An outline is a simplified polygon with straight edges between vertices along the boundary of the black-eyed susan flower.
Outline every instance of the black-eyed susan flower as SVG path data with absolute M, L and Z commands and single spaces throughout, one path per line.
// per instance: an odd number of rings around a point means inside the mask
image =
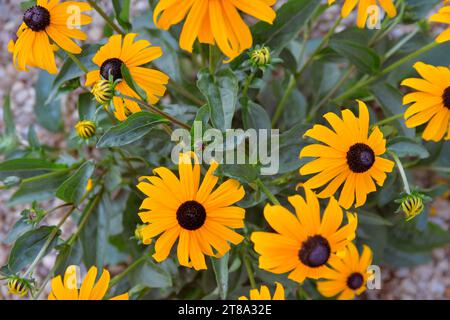
M 429 21 L 431 22 L 435 22 L 439 23 L 448 24 L 450 25 L 450 5 L 447 5 L 442 8 L 435 14 L 430 17 Z M 450 40 L 450 28 L 449 28 L 444 31 L 436 38 L 436 42 L 441 43 L 445 42 Z M 443 3 L 447 4 L 450 4 L 450 1 L 446 1 Z
M 341 14 L 345 19 L 358 5 L 357 22 L 357 26 L 360 28 L 364 28 L 369 15 L 370 7 L 376 5 L 381 6 L 386 12 L 389 17 L 395 17 L 397 14 L 397 10 L 394 4 L 394 0 L 344 0 L 344 4 L 342 6 Z M 328 0 L 329 5 L 333 4 L 336 0 Z
M 22 297 L 26 295 L 32 288 L 32 286 L 31 281 L 20 277 L 16 275 L 12 275 L 14 276 L 9 277 L 7 283 L 8 290 L 9 294 L 14 295 L 16 295 Z
M 244 221 L 245 209 L 232 205 L 244 197 L 245 191 L 238 181 L 229 179 L 213 190 L 218 182 L 218 178 L 213 174 L 219 165 L 213 160 L 200 185 L 200 166 L 194 154 L 186 153 L 180 155 L 178 168 L 179 178 L 174 175 L 168 168 L 161 167 L 154 170 L 155 176 L 142 177 L 137 187 L 147 196 L 139 209 L 144 210 L 139 213 L 141 220 L 148 225 L 140 231 L 144 243 L 149 243 L 151 239 L 162 233 L 156 241 L 154 259 L 159 262 L 167 258 L 176 240 L 178 239 L 177 254 L 179 262 L 182 266 L 193 267 L 197 270 L 207 268 L 204 255 L 213 256 L 221 256 L 230 250 L 229 242 L 236 245 L 242 241 L 243 237 L 231 229 L 244 227 Z M 213 251 L 213 247 L 217 251 L 217 255 Z M 192 166 L 192 158 L 195 158 Z
M 67 268 L 63 280 L 60 275 L 52 279 L 51 284 L 51 291 L 48 296 L 48 300 L 102 300 L 105 296 L 109 288 L 110 276 L 109 272 L 107 270 L 103 270 L 97 282 L 97 267 L 91 267 L 85 277 L 80 286 L 79 287 L 78 267 L 73 265 L 72 265 Z M 112 300 L 129 300 L 128 292 L 109 299 Z
M 365 291 L 368 278 L 370 278 L 371 274 L 368 269 L 371 264 L 373 255 L 371 249 L 367 246 L 363 246 L 363 250 L 360 257 L 356 246 L 352 243 L 349 244 L 343 253 L 335 260 L 330 263 L 330 268 L 324 275 L 325 281 L 318 282 L 317 287 L 319 292 L 326 297 L 333 297 L 338 295 L 338 300 L 349 300 Z
M 318 195 L 319 198 L 327 198 L 335 194 L 338 189 L 343 185 L 339 199 L 339 204 L 346 209 L 350 208 L 356 199 L 356 208 L 366 203 L 367 194 L 376 190 L 375 181 L 379 186 L 383 185 L 386 178 L 386 172 L 391 172 L 395 163 L 381 157 L 386 151 L 386 142 L 381 131 L 375 126 L 369 136 L 369 113 L 367 107 L 363 102 L 359 101 L 359 118 L 354 115 L 352 111 L 347 109 L 342 111 L 342 119 L 333 113 L 327 113 L 324 117 L 329 123 L 333 130 L 321 125 L 316 125 L 305 133 L 305 137 L 310 137 L 323 143 L 309 145 L 302 149 L 299 157 L 315 157 L 318 158 L 304 165 L 300 170 L 301 175 L 317 174 L 305 182 L 305 187 L 312 189 L 320 188 L 328 184 Z
M 60 0 L 37 0 L 36 4 L 25 11 L 23 18 L 23 22 L 16 33 L 17 37 L 17 41 L 9 43 L 9 49 L 13 54 L 13 62 L 17 69 L 24 71 L 29 67 L 37 67 L 46 70 L 50 73 L 57 73 L 57 70 L 54 53 L 54 44 L 66 51 L 75 54 L 81 53 L 81 47 L 71 39 L 83 40 L 87 40 L 87 35 L 78 28 L 83 25 L 89 24 L 92 20 L 90 17 L 82 13 L 91 9 L 90 5 L 86 3 L 70 1 L 60 3 Z
M 96 125 L 93 121 L 87 120 L 80 120 L 75 126 L 75 130 L 78 136 L 83 139 L 88 139 L 92 138 L 95 134 L 96 130 Z
M 415 190 L 410 193 L 403 195 L 402 198 L 395 201 L 397 203 L 401 203 L 397 211 L 398 212 L 402 212 L 405 216 L 407 221 L 411 220 L 422 213 L 425 208 L 425 202 L 431 201 L 431 198 Z
M 155 104 L 164 95 L 169 78 L 167 75 L 157 70 L 147 68 L 142 66 L 162 56 L 162 51 L 160 47 L 152 46 L 150 42 L 146 40 L 140 40 L 134 41 L 137 34 L 130 33 L 123 37 L 120 35 L 115 35 L 109 38 L 108 42 L 102 46 L 93 58 L 93 62 L 99 67 L 99 69 L 89 72 L 86 79 L 85 85 L 90 86 L 102 79 L 117 82 L 115 89 L 122 94 L 136 99 L 140 99 L 137 93 L 127 85 L 126 81 L 122 81 L 122 65 L 125 64 L 134 80 L 146 93 L 148 102 Z M 113 96 L 114 112 L 117 119 L 121 121 L 125 120 L 128 114 L 142 111 L 137 102 L 117 96 Z
M 422 135 L 424 140 L 439 141 L 443 139 L 450 140 L 450 68 L 442 66 L 438 67 L 426 64 L 422 62 L 418 62 L 413 66 L 422 78 L 411 78 L 404 80 L 401 84 L 418 91 L 404 95 L 403 104 L 406 105 L 413 103 L 405 112 L 406 126 L 412 128 L 428 123 Z
M 249 28 L 240 15 L 239 11 L 259 19 L 268 23 L 272 23 L 276 16 L 275 11 L 271 8 L 276 2 L 276 0 L 192 0 L 186 1 L 164 0 L 160 0 L 155 8 L 154 15 L 154 22 L 157 27 L 166 30 L 171 26 L 179 23 L 186 17 L 179 41 L 181 48 L 189 52 L 192 52 L 194 42 L 197 38 L 201 43 L 216 44 L 220 49 L 230 60 L 236 57 L 242 52 L 252 46 L 252 36 Z
M 305 189 L 306 195 L 306 200 L 299 195 L 288 197 L 289 202 L 295 208 L 296 216 L 281 205 L 265 205 L 264 216 L 269 224 L 277 233 L 263 232 L 253 232 L 251 239 L 254 244 L 255 251 L 260 254 L 259 261 L 259 267 L 272 273 L 281 274 L 290 272 L 288 278 L 301 283 L 307 278 L 320 279 L 328 269 L 327 265 L 337 259 L 336 253 L 344 249 L 348 243 L 354 239 L 357 225 L 357 216 L 347 212 L 348 223 L 342 227 L 343 213 L 342 209 L 334 198 L 330 198 L 328 205 L 325 210 L 322 219 L 321 217 L 319 201 L 315 194 L 309 189 Z
M 260 288 L 260 290 L 256 289 L 251 289 L 250 292 L 250 297 L 248 298 L 244 296 L 239 297 L 239 300 L 285 300 L 285 293 L 284 288 L 281 283 L 275 282 L 276 286 L 276 288 L 273 297 L 271 295 L 269 290 L 267 286 L 263 285 Z

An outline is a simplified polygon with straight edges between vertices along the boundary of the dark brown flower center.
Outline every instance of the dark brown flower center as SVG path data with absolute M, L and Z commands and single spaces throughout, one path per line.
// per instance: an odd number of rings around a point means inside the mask
M 36 5 L 26 10 L 23 16 L 23 20 L 26 25 L 32 30 L 36 32 L 44 30 L 50 23 L 50 14 L 49 12 L 46 8 Z
M 102 77 L 106 80 L 109 80 L 110 75 L 111 75 L 114 81 L 121 79 L 122 79 L 122 74 L 121 69 L 123 62 L 123 61 L 117 58 L 112 58 L 107 60 L 101 65 L 100 69 L 100 73 Z
M 204 225 L 206 218 L 206 212 L 204 207 L 199 203 L 195 201 L 187 201 L 180 206 L 177 211 L 177 219 L 180 226 L 185 229 L 193 231 L 198 229 Z
M 350 149 L 347 153 L 347 162 L 349 167 L 353 172 L 358 173 L 362 173 L 368 171 L 373 165 L 375 161 L 375 156 L 374 152 L 370 147 L 362 143 L 358 143 L 350 147 Z
M 326 239 L 319 235 L 314 236 L 310 237 L 305 241 L 303 242 L 300 250 L 298 255 L 300 260 L 303 264 L 313 268 L 321 266 L 325 264 L 328 260 L 330 256 L 331 251 L 329 243 Z
M 450 87 L 447 87 L 444 91 L 442 98 L 443 98 L 443 103 L 446 108 L 450 110 Z
M 362 277 L 361 273 L 355 272 L 356 273 L 352 273 L 347 279 L 347 285 L 350 289 L 355 290 L 359 289 L 363 284 L 364 282 L 363 275 Z

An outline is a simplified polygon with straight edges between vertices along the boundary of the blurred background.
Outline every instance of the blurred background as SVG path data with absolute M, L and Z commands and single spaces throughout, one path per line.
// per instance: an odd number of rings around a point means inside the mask
M 46 85 L 38 82 L 38 73 L 35 69 L 28 72 L 17 72 L 12 63 L 12 55 L 7 51 L 8 42 L 13 38 L 16 31 L 21 22 L 23 12 L 20 7 L 20 0 L 0 0 L 0 106 L 4 103 L 5 96 L 10 92 L 11 100 L 11 105 L 18 134 L 24 144 L 28 144 L 28 135 L 31 127 L 35 131 L 39 141 L 51 147 L 58 148 L 64 148 L 65 141 L 64 136 L 71 131 L 76 121 L 76 105 L 70 94 L 58 105 L 54 106 L 57 112 L 61 112 L 64 123 L 54 124 L 56 131 L 62 127 L 62 132 L 52 132 L 42 127 L 39 122 L 45 121 L 45 113 L 36 113 L 35 108 L 39 105 L 41 98 L 35 96 L 35 85 Z M 382 265 L 382 290 L 367 290 L 364 299 L 450 299 L 450 247 L 433 251 L 431 262 L 411 268 L 402 268 L 394 270 Z M 5 241 L 8 233 L 15 221 L 19 219 L 20 213 L 25 207 L 20 205 L 7 206 L 6 201 L 12 195 L 10 191 L 0 190 L 0 266 L 6 263 L 10 248 Z M 435 199 L 431 205 L 430 213 L 430 220 L 438 224 L 445 229 L 450 230 L 450 191 L 439 198 Z M 89 25 L 87 31 L 90 42 L 97 42 L 102 39 L 103 29 L 103 20 L 92 10 L 93 23 Z M 339 13 L 338 8 L 334 7 L 326 12 L 319 28 L 313 32 L 318 36 L 330 27 Z M 49 255 L 43 261 L 38 269 L 37 279 L 45 277 L 52 266 L 55 256 Z M 148 0 L 132 0 L 132 7 L 134 12 L 141 12 L 148 9 Z M 429 176 L 417 176 L 416 182 L 426 187 L 435 183 Z M 408 27 L 399 26 L 393 32 L 393 36 L 399 37 L 409 31 Z M 9 295 L 5 286 L 0 286 L 0 299 L 18 299 Z M 40 204 L 45 208 L 51 208 L 61 203 L 56 200 Z M 3 110 L 0 108 L 0 133 L 4 130 L 3 116 Z M 110 1 L 100 1 L 107 12 L 110 8 Z M 345 19 L 344 23 L 354 24 L 354 16 Z M 59 218 L 56 214 L 47 220 L 51 223 L 52 219 L 58 222 Z M 70 223 L 63 227 L 68 231 L 71 227 Z M 115 270 L 110 270 L 113 275 Z M 0 161 L 3 159 L 0 153 Z

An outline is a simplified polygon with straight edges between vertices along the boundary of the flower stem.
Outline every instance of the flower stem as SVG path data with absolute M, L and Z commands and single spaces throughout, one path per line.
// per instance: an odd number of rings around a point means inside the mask
M 377 126 L 379 126 L 384 125 L 396 120 L 403 118 L 404 114 L 402 113 L 403 114 L 398 114 L 387 118 L 373 124 L 372 127 Z
M 388 151 L 389 153 L 396 163 L 398 169 L 402 179 L 404 185 L 404 189 L 407 194 L 411 194 L 411 190 L 407 179 L 405 171 L 401 162 L 398 156 L 395 152 L 391 151 Z
M 145 255 L 144 255 L 135 261 L 131 264 L 124 270 L 119 274 L 117 275 L 110 281 L 109 286 L 110 288 L 114 286 L 118 283 L 127 275 L 133 270 L 140 264 L 143 262 L 144 262 L 149 258 Z
M 254 276 L 254 272 L 252 267 L 251 262 L 248 256 L 244 253 L 242 256 L 243 261 L 246 268 L 251 288 L 254 289 L 256 289 L 257 288 L 256 283 Z
M 86 67 L 75 55 L 71 53 L 66 51 L 66 53 L 71 59 L 83 72 L 87 74 L 89 71 Z
M 277 199 L 272 193 L 264 184 L 259 178 L 256 182 L 257 184 L 265 194 L 270 201 L 275 205 L 280 205 L 280 203 Z
M 122 35 L 125 35 L 125 32 L 116 24 L 114 22 L 105 12 L 101 7 L 99 7 L 97 3 L 93 0 L 87 0 L 87 1 L 97 12 L 105 21 L 109 26 L 117 32 Z
M 300 70 L 290 77 L 288 85 L 283 96 L 280 101 L 280 102 L 277 106 L 275 113 L 272 120 L 272 126 L 275 126 L 282 114 L 285 106 L 292 92 L 296 86 L 297 82 L 300 78 L 309 65 L 313 62 L 317 55 L 326 45 L 336 29 L 339 25 L 343 17 L 339 17 L 331 28 L 311 55 L 310 55 L 308 59 L 303 65 Z M 306 46 L 306 42 L 305 40 L 303 46 Z M 302 50 L 302 56 L 303 54 L 303 48 Z
M 121 95 L 122 98 L 133 101 L 137 103 L 142 106 L 146 107 L 147 109 L 151 111 L 159 114 L 167 119 L 177 125 L 188 130 L 190 130 L 190 126 L 187 124 L 173 117 L 159 109 L 139 99 L 124 95 Z

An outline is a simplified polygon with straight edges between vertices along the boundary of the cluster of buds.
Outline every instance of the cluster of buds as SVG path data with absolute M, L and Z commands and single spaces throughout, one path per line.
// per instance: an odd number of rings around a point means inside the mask
M 151 239 L 146 241 L 144 241 L 142 234 L 143 229 L 147 226 L 144 224 L 138 224 L 135 230 L 135 234 L 134 235 L 135 239 L 139 241 L 139 243 L 141 243 L 145 245 L 147 245 L 151 243 Z

